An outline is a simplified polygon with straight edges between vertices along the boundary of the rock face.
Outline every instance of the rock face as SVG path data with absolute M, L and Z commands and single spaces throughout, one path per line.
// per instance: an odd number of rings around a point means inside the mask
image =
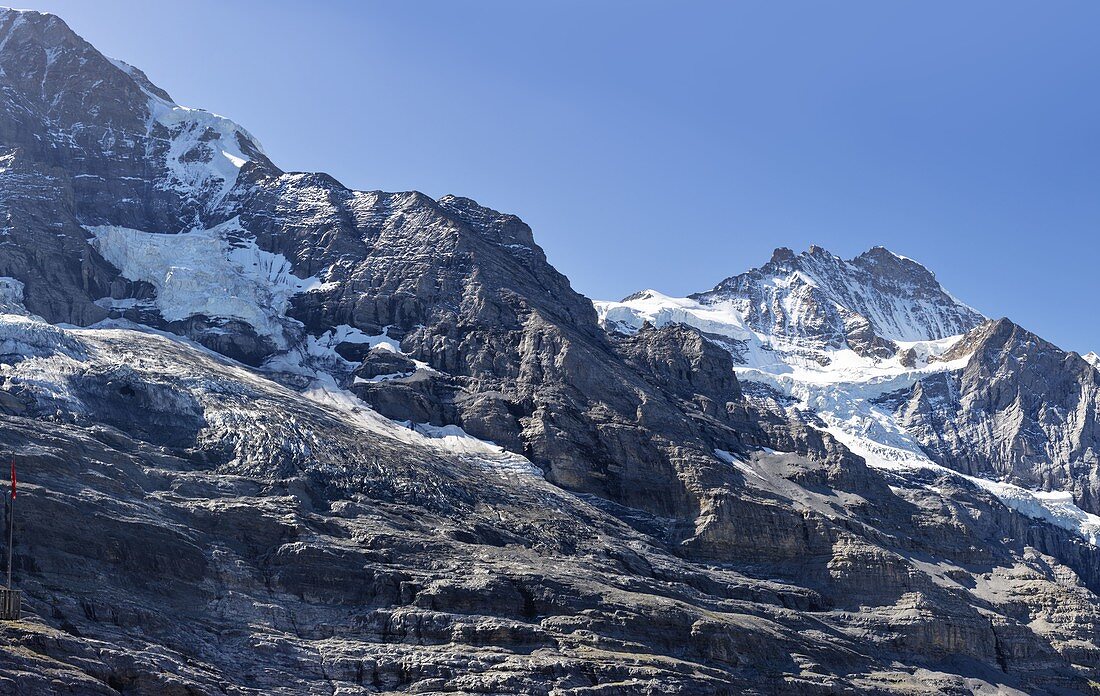
M 917 382 L 897 405 L 898 418 L 936 461 L 967 474 L 1003 477 L 1032 489 L 1071 492 L 1080 508 L 1100 514 L 1100 488 L 1097 454 L 1100 449 L 1100 427 L 1097 416 L 1100 405 L 1100 372 L 1080 356 L 1063 351 L 1004 318 L 987 324 L 966 335 L 950 353 L 970 356 L 964 369 Z
M 921 266 L 878 248 L 847 262 L 816 248 L 800 256 L 780 251 L 770 264 L 651 316 L 628 306 L 597 311 L 548 261 L 524 222 L 462 198 L 349 190 L 328 176 L 279 171 L 248 132 L 224 118 L 178 106 L 137 69 L 105 58 L 52 15 L 4 10 L 0 15 L 0 441 L 21 466 L 14 571 L 28 611 L 0 633 L 0 691 L 23 694 L 329 694 L 412 693 L 616 694 L 1089 692 L 1100 679 L 1100 552 L 1086 520 L 1035 514 L 1024 486 L 1071 491 L 1088 507 L 1089 478 L 1073 469 L 1091 450 L 1094 371 L 1086 362 L 982 318 L 950 297 Z M 848 366 L 853 352 L 876 377 L 830 393 L 800 371 Z M 879 466 L 882 451 L 924 456 L 919 466 Z M 945 398 L 922 397 L 942 382 Z
M 158 232 L 179 232 L 217 210 L 223 196 L 235 183 L 238 161 L 266 160 L 250 136 L 234 124 L 205 112 L 182 109 L 135 68 L 108 59 L 75 34 L 58 18 L 48 14 L 2 10 L 0 14 L 0 69 L 4 72 L 0 95 L 0 207 L 7 241 L 0 256 L 0 275 L 27 278 L 26 302 L 29 309 L 51 320 L 85 324 L 104 318 L 107 313 L 92 301 L 121 292 L 116 274 L 89 250 L 82 225 L 111 224 Z

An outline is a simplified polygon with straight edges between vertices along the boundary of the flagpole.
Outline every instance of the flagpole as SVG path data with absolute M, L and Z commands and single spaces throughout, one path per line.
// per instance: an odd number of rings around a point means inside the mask
M 11 456 L 11 465 L 12 477 L 11 484 L 12 488 L 8 503 L 8 524 L 7 587 L 10 591 L 12 587 L 12 570 L 13 548 L 14 508 L 14 503 L 15 497 L 14 490 L 15 482 L 14 478 L 15 466 L 14 452 Z
M 8 541 L 7 576 L 7 587 L 10 591 L 12 587 L 12 570 L 13 548 L 14 507 L 14 498 L 9 498 L 9 518 Z
M 10 591 L 12 587 L 13 530 L 14 524 L 14 497 L 9 497 L 9 516 L 8 543 L 7 574 L 7 587 Z

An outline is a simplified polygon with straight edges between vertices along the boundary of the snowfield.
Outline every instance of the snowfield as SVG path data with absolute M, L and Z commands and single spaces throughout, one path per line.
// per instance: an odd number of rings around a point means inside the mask
M 267 156 L 260 142 L 245 129 L 228 118 L 203 110 L 179 105 L 150 90 L 147 82 L 134 67 L 120 60 L 107 59 L 117 68 L 132 78 L 148 98 L 147 107 L 149 116 L 146 126 L 149 136 L 155 136 L 160 128 L 167 133 L 164 143 L 166 147 L 165 157 L 166 177 L 156 182 L 157 188 L 175 190 L 186 198 L 205 201 L 207 208 L 212 209 L 219 206 L 236 184 L 239 170 L 253 158 L 251 152 Z

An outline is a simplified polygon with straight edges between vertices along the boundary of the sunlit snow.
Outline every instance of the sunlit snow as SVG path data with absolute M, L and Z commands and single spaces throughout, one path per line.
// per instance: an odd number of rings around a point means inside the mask
M 240 225 L 238 217 L 210 229 L 177 234 L 159 234 L 113 226 L 88 227 L 97 251 L 131 280 L 149 282 L 156 290 L 156 305 L 164 319 L 170 322 L 200 316 L 240 320 L 252 326 L 258 334 L 272 338 L 281 349 L 289 347 L 286 313 L 291 296 L 320 287 L 322 282 L 316 278 L 299 278 L 293 274 L 290 262 L 283 256 L 261 250 Z
M 131 77 L 148 98 L 147 105 L 149 115 L 147 126 L 149 136 L 159 138 L 163 132 L 167 131 L 165 162 L 167 176 L 154 182 L 157 188 L 175 191 L 186 199 L 201 200 L 211 209 L 219 205 L 236 183 L 239 171 L 251 158 L 245 149 L 245 142 L 255 152 L 263 154 L 262 144 L 245 129 L 229 119 L 207 111 L 178 105 L 149 90 L 147 81 L 143 80 L 133 67 L 120 60 L 108 59 L 117 68 Z
M 703 303 L 690 298 L 671 297 L 648 289 L 620 302 L 594 301 L 601 323 L 609 329 L 629 334 L 637 332 L 647 323 L 655 327 L 681 322 L 727 342 L 717 341 L 734 355 L 736 375 L 744 383 L 760 383 L 793 400 L 791 408 L 813 412 L 824 424 L 827 431 L 871 466 L 896 471 L 926 469 L 967 480 L 997 497 L 1008 507 L 1028 517 L 1040 519 L 1075 533 L 1100 546 L 1100 518 L 1077 508 L 1068 492 L 1030 491 L 1008 483 L 964 475 L 934 463 L 887 409 L 874 402 L 886 394 L 911 388 L 918 381 L 935 373 L 961 371 L 970 360 L 969 354 L 947 362 L 941 358 L 963 337 L 959 335 L 933 339 L 922 338 L 909 308 L 894 317 L 878 316 L 878 322 L 893 328 L 892 334 L 907 340 L 894 340 L 898 353 L 890 358 L 864 357 L 847 347 L 835 349 L 807 342 L 796 336 L 755 332 L 733 302 L 715 301 Z M 759 475 L 730 453 L 718 450 L 715 455 L 752 477 Z M 797 297 L 783 297 L 785 311 L 796 318 L 800 310 Z M 928 320 L 927 313 L 921 318 L 934 329 L 947 324 Z M 902 365 L 901 352 L 908 352 L 908 365 Z M 817 282 L 802 277 L 789 282 Z

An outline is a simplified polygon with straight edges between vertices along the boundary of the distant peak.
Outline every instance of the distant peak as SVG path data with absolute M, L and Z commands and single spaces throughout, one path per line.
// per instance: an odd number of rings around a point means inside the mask
M 792 261 L 796 258 L 795 254 L 790 248 L 784 247 L 779 247 L 773 251 L 773 253 L 770 262 L 774 264 Z
M 796 264 L 802 259 L 816 259 L 820 260 L 837 259 L 839 258 L 823 247 L 812 243 L 807 250 L 798 254 L 788 247 L 780 247 L 774 250 L 768 265 L 777 265 L 781 267 L 786 267 L 792 264 Z
M 621 302 L 624 303 L 635 301 L 659 298 L 663 299 L 667 297 L 664 294 L 652 289 L 646 289 L 634 293 L 622 299 Z
M 732 302 L 739 306 L 747 322 L 763 333 L 783 333 L 802 339 L 808 336 L 825 337 L 839 345 L 838 337 L 847 335 L 852 322 L 866 321 L 875 337 L 892 341 L 921 341 L 938 339 L 967 332 L 983 322 L 983 316 L 948 293 L 925 267 L 882 246 L 876 246 L 848 261 L 816 244 L 799 255 L 785 247 L 774 250 L 769 264 L 726 279 L 710 291 L 691 295 L 691 299 L 701 303 Z
M 867 251 L 862 254 L 863 256 L 880 257 L 892 257 L 898 259 L 905 259 L 905 257 L 896 254 L 884 246 L 877 245 L 872 247 Z
M 9 33 L 16 28 L 29 28 L 36 32 L 50 31 L 52 35 L 48 37 L 51 43 L 57 43 L 73 37 L 79 38 L 62 18 L 52 13 L 28 9 L 0 8 L 0 21 L 8 24 L 0 28 L 0 32 Z M 63 29 L 61 33 L 52 32 L 58 25 Z
M 0 16 L 12 14 L 29 17 L 50 17 L 56 19 L 60 19 L 57 15 L 43 11 L 31 9 L 23 9 L 7 7 L 0 7 Z
M 854 259 L 851 260 L 854 262 L 863 259 L 871 260 L 876 262 L 905 263 L 923 267 L 920 263 L 908 257 L 898 254 L 883 246 L 876 245 L 864 252 Z

